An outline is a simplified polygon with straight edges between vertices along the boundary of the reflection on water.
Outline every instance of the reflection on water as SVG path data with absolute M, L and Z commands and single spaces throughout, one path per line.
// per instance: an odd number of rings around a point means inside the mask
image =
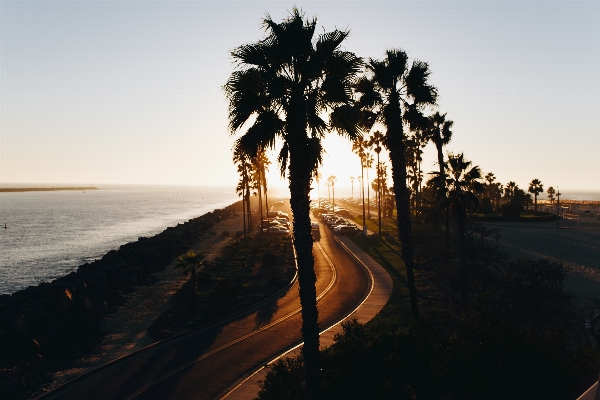
M 123 188 L 83 192 L 77 191 L 0 193 L 0 222 L 3 228 L 5 222 L 9 228 L 0 230 L 0 294 L 11 293 L 25 287 L 54 279 L 75 270 L 77 266 L 100 257 L 105 253 L 139 237 L 157 234 L 166 228 L 232 203 L 237 199 L 232 190 L 209 188 Z

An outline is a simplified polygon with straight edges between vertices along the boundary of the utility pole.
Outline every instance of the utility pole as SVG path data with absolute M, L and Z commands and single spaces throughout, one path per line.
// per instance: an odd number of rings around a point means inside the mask
M 557 228 L 559 228 L 560 209 L 560 196 L 561 194 L 557 185 Z

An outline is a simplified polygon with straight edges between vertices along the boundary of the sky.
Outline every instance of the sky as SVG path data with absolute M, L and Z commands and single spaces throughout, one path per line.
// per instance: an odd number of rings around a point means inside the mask
M 0 187 L 20 184 L 166 184 L 234 187 L 238 179 L 232 160 L 231 146 L 235 137 L 228 132 L 227 101 L 221 88 L 234 70 L 230 50 L 265 37 L 261 24 L 267 12 L 274 21 L 281 22 L 296 5 L 309 17 L 318 16 L 318 32 L 350 28 L 351 35 L 344 43 L 345 49 L 366 58 L 381 58 L 387 48 L 402 48 L 412 58 L 428 62 L 432 72 L 430 80 L 439 90 L 438 109 L 454 122 L 453 138 L 446 150 L 463 154 L 486 173 L 493 172 L 500 182 L 515 181 L 523 189 L 536 177 L 547 187 L 576 190 L 600 190 L 600 73 L 600 2 L 502 1 L 299 1 L 295 2 L 223 1 L 0 1 Z M 337 187 L 350 186 L 350 176 L 360 175 L 360 164 L 349 143 L 331 133 L 324 141 L 326 156 L 321 171 L 324 176 L 336 175 Z M 423 171 L 436 171 L 434 146 L 425 148 Z M 287 186 L 273 163 L 269 177 L 270 187 Z

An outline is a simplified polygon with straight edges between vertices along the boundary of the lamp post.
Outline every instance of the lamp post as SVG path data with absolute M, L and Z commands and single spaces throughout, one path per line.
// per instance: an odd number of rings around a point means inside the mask
M 556 192 L 557 198 L 557 228 L 559 228 L 560 209 L 560 196 L 561 194 L 559 190 L 559 188 L 557 185 L 557 194 Z

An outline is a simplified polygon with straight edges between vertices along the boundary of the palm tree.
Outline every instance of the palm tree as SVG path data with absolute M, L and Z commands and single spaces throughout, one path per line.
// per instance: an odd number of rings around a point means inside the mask
M 368 76 L 359 80 L 355 86 L 360 96 L 359 102 L 363 109 L 371 109 L 372 116 L 386 127 L 384 146 L 388 149 L 392 170 L 392 177 L 396 200 L 398 229 L 402 246 L 402 256 L 406 266 L 412 315 L 417 321 L 419 317 L 414 276 L 414 248 L 410 215 L 410 202 L 409 191 L 406 184 L 407 179 L 405 137 L 403 125 L 404 121 L 414 125 L 420 110 L 423 106 L 435 104 L 437 96 L 437 90 L 428 83 L 429 71 L 427 64 L 416 60 L 409 67 L 407 54 L 401 50 L 388 50 L 384 60 L 370 60 L 367 66 Z
M 553 204 L 554 198 L 555 193 L 556 193 L 555 189 L 551 186 L 547 189 L 548 198 L 551 202 L 551 204 Z
M 352 199 L 354 198 L 353 193 L 353 186 L 354 180 L 355 178 L 351 176 L 350 178 L 351 184 L 351 193 L 352 193 L 351 197 Z
M 277 137 L 284 141 L 278 156 L 282 175 L 287 174 L 289 180 L 290 200 L 294 221 L 293 229 L 294 245 L 297 254 L 298 274 L 302 314 L 303 354 L 305 363 L 307 396 L 318 399 L 320 376 L 318 311 L 316 305 L 316 278 L 312 248 L 309 193 L 312 179 L 321 162 L 323 150 L 321 140 L 327 132 L 334 130 L 353 140 L 361 135 L 358 110 L 353 103 L 351 85 L 362 65 L 362 60 L 352 53 L 342 50 L 340 46 L 350 32 L 337 30 L 320 34 L 315 40 L 316 18 L 306 20 L 295 7 L 288 18 L 278 24 L 268 16 L 262 23 L 268 35 L 259 42 L 240 46 L 231 52 L 237 67 L 224 87 L 229 103 L 229 129 L 236 133 L 248 122 L 252 124 L 235 144 L 254 155 L 259 147 L 275 147 Z M 329 114 L 328 123 L 321 118 Z
M 444 165 L 445 165 L 443 153 L 443 147 L 449 143 L 452 137 L 452 133 L 451 129 L 453 125 L 453 121 L 449 120 L 446 120 L 447 113 L 441 114 L 438 112 L 429 116 L 428 118 L 430 122 L 429 132 L 429 136 L 436 147 L 440 175 L 444 173 Z M 449 209 L 446 207 L 446 246 L 449 250 L 450 237 L 449 224 Z M 439 193 L 439 196 L 445 196 L 446 188 L 442 187 L 443 193 Z
M 384 140 L 384 136 L 381 132 L 377 130 L 371 136 L 368 142 L 369 146 L 373 148 L 377 155 L 377 184 L 378 192 L 377 190 L 378 213 L 378 232 L 380 238 L 381 236 L 381 197 L 380 166 L 380 153 L 382 149 L 382 145 Z
M 236 188 L 236 193 L 242 197 L 243 225 L 244 237 L 245 237 L 250 228 L 246 221 L 246 213 L 250 211 L 249 203 L 250 197 L 249 199 L 250 178 L 252 166 L 248 154 L 240 149 L 234 149 L 233 161 L 237 166 L 237 171 L 240 175 L 240 179 Z M 252 221 L 248 221 L 249 224 Z
M 366 177 L 367 187 L 367 216 L 370 220 L 371 217 L 370 210 L 370 189 L 368 184 L 369 178 L 369 169 L 372 168 L 373 162 L 374 160 L 372 155 L 367 152 L 365 152 L 365 158 L 364 160 L 367 178 Z M 368 149 L 368 147 L 365 148 Z
M 441 175 L 445 178 L 445 185 L 448 189 L 448 205 L 453 209 L 453 214 L 457 217 L 460 249 L 461 298 L 465 304 L 468 299 L 468 273 L 466 265 L 466 236 L 465 232 L 466 220 L 466 213 L 478 207 L 479 203 L 476 193 L 481 193 L 484 189 L 483 185 L 479 180 L 481 177 L 481 172 L 478 166 L 471 167 L 471 162 L 466 160 L 462 153 L 455 155 L 450 153 L 446 165 L 445 174 Z
M 321 209 L 320 202 L 320 180 L 322 176 L 320 172 L 319 171 L 315 171 L 314 175 L 314 179 L 316 180 L 318 187 L 318 204 L 319 210 Z
M 543 193 L 543 185 L 539 179 L 533 179 L 530 183 L 528 190 L 528 192 L 533 194 L 534 196 L 535 211 L 537 214 L 537 200 L 538 194 Z
M 365 148 L 366 142 L 362 140 L 358 139 L 353 142 L 352 150 L 359 156 L 361 163 L 361 176 L 357 178 L 360 180 L 361 189 L 362 209 L 363 231 L 363 235 L 367 236 L 367 230 L 365 208 L 364 183 L 364 177 L 365 161 L 366 157 Z
M 333 176 L 328 177 L 328 184 L 329 184 L 331 188 L 332 194 L 333 203 L 332 203 L 334 211 L 335 213 L 335 198 L 334 185 L 336 180 L 336 176 L 331 175 Z
M 196 311 L 198 302 L 197 295 L 197 268 L 201 268 L 204 258 L 204 252 L 196 253 L 193 251 L 188 251 L 186 254 L 182 255 L 177 258 L 178 262 L 175 266 L 175 268 L 182 268 L 185 276 L 190 275 L 191 294 L 190 299 L 191 308 Z

